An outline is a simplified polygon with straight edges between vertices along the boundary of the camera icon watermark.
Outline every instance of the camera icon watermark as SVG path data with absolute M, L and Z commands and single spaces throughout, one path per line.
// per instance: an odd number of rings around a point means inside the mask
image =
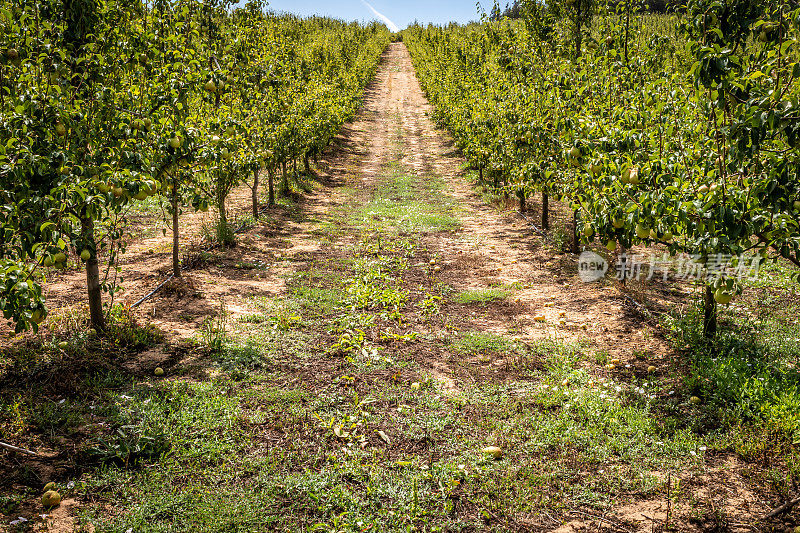
M 609 264 L 607 260 L 598 254 L 590 251 L 585 251 L 579 256 L 578 273 L 581 280 L 587 284 L 604 278 L 609 268 Z

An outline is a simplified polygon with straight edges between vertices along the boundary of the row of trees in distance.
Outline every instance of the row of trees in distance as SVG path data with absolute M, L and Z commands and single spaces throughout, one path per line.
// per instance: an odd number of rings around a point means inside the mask
M 118 264 L 128 215 L 134 204 L 157 194 L 167 200 L 173 231 L 173 269 L 179 277 L 180 215 L 185 208 L 203 210 L 214 204 L 219 212 L 219 239 L 231 239 L 225 202 L 233 187 L 246 182 L 252 190 L 254 216 L 258 216 L 259 181 L 264 174 L 268 179 L 268 203 L 275 203 L 275 188 L 287 188 L 287 164 L 319 155 L 359 105 L 364 86 L 370 81 L 391 34 L 380 24 L 365 26 L 323 18 L 300 19 L 293 16 L 270 14 L 259 0 L 237 7 L 229 0 L 1 0 L 0 5 L 0 309 L 19 331 L 36 328 L 48 315 L 41 289 L 47 272 L 72 262 L 85 264 L 88 301 L 92 326 L 100 332 L 105 326 L 104 291 L 114 291 L 113 276 L 108 275 Z M 281 183 L 273 183 L 277 168 L 283 171 Z

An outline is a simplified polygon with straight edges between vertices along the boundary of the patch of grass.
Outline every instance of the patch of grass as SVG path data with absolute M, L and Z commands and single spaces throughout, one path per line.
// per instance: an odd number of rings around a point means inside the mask
M 303 319 L 297 310 L 297 306 L 295 302 L 289 302 L 283 301 L 274 306 L 271 314 L 267 319 L 270 328 L 277 331 L 288 331 L 294 329 L 298 329 L 303 327 Z
M 268 321 L 269 317 L 263 313 L 250 313 L 242 316 L 238 318 L 239 322 L 250 324 L 261 324 Z
M 547 338 L 542 338 L 527 346 L 530 352 L 542 358 L 546 363 L 546 368 L 553 372 L 561 372 L 575 367 L 585 354 L 585 350 L 588 343 L 587 341 L 569 343 Z
M 313 265 L 307 270 L 295 272 L 288 280 L 293 308 L 310 318 L 317 318 L 332 313 L 342 300 L 342 281 L 336 270 L 328 270 L 323 267 L 338 269 L 346 268 L 337 260 L 333 260 L 325 265 Z M 261 308 L 269 309 L 274 303 L 269 306 Z
M 223 223 L 218 217 L 210 221 L 202 223 L 200 230 L 203 241 L 209 243 L 217 243 L 226 246 L 232 245 L 236 242 L 235 227 L 230 221 Z
M 312 348 L 312 341 L 317 337 L 311 332 L 305 332 L 302 328 L 296 327 L 280 328 L 273 321 L 272 325 L 252 327 L 248 324 L 243 324 L 244 329 L 226 343 L 226 350 L 233 349 L 256 363 L 249 372 L 262 367 L 266 361 L 278 359 L 287 364 L 294 358 L 300 361 L 314 356 L 315 352 Z M 243 379 L 240 374 L 235 374 L 236 379 Z M 240 365 L 238 371 L 247 370 Z
M 218 313 L 214 316 L 209 317 L 204 320 L 200 329 L 199 334 L 203 344 L 213 353 L 221 351 L 228 339 L 228 316 L 224 301 L 221 301 Z
M 445 231 L 454 229 L 459 226 L 459 221 L 451 215 L 440 212 L 436 206 L 386 198 L 377 198 L 365 205 L 356 216 L 365 221 L 369 220 L 396 227 L 400 227 L 408 231 Z
M 34 429 L 50 436 L 54 436 L 59 433 L 70 433 L 85 421 L 82 406 L 77 406 L 69 403 L 64 399 L 56 400 L 46 399 L 35 403 L 37 404 L 28 406 L 29 417 L 28 422 Z
M 166 212 L 168 205 L 168 199 L 164 196 L 158 194 L 149 197 L 142 201 L 132 202 L 129 209 L 129 216 L 133 218 L 154 218 L 163 216 Z
M 797 267 L 788 261 L 781 258 L 776 258 L 766 262 L 758 268 L 757 275 L 750 279 L 745 281 L 748 288 L 765 288 L 773 291 L 778 289 L 784 292 L 796 292 L 797 286 L 797 282 L 792 279 L 792 273 L 797 271 Z M 745 256 L 743 260 L 749 265 L 752 265 L 753 257 Z
M 522 344 L 502 336 L 494 334 L 477 331 L 471 331 L 462 334 L 455 338 L 451 347 L 459 353 L 473 355 L 494 353 L 492 354 L 506 354 L 520 351 L 524 348 Z
M 650 389 L 593 377 L 583 370 L 561 364 L 559 369 L 546 372 L 541 386 L 518 394 L 533 401 L 532 409 L 526 409 L 526 416 L 515 418 L 512 433 L 519 440 L 525 443 L 519 453 L 529 457 L 552 458 L 553 462 L 544 469 L 557 476 L 570 478 L 580 471 L 590 472 L 569 489 L 568 499 L 600 508 L 612 502 L 615 495 L 630 491 L 648 493 L 661 484 L 650 472 L 672 470 L 682 464 L 688 469 L 695 463 L 701 443 L 689 430 L 667 431 L 654 410 L 655 394 Z M 544 472 L 538 471 L 535 475 L 539 478 Z M 539 488 L 547 488 L 539 482 Z
M 510 291 L 500 288 L 487 288 L 485 289 L 480 289 L 463 291 L 454 295 L 454 300 L 456 303 L 469 305 L 476 304 L 484 305 L 494 301 L 503 300 L 507 298 L 511 294 Z
M 162 229 L 170 227 L 166 222 L 169 218 L 168 212 L 169 202 L 165 196 L 159 195 L 153 195 L 142 201 L 132 202 L 128 214 L 130 222 L 130 228 L 134 233 L 136 237 L 145 238 L 157 236 L 162 234 Z
M 419 177 L 394 171 L 375 188 L 372 199 L 358 209 L 350 212 L 349 224 L 354 226 L 363 225 L 373 225 L 418 232 L 450 231 L 459 227 L 460 223 L 454 212 L 455 202 L 444 193 L 441 179 L 434 177 Z
M 258 224 L 260 220 L 253 216 L 252 210 L 246 210 L 244 211 L 235 212 L 229 221 L 230 228 L 234 231 L 241 231 L 245 228 L 251 228 Z
M 246 435 L 241 429 L 238 419 L 239 407 L 236 399 L 227 394 L 228 384 L 224 381 L 197 383 L 181 381 L 172 382 L 166 381 L 155 387 L 134 389 L 130 395 L 117 395 L 116 412 L 108 419 L 112 427 L 134 429 L 139 435 L 150 435 L 154 440 L 163 439 L 163 450 L 168 450 L 171 460 L 197 462 L 208 465 L 217 463 L 238 449 L 239 445 L 246 441 Z
M 382 255 L 384 260 L 393 263 L 398 263 L 402 269 L 407 268 L 407 259 L 414 257 L 415 252 L 419 246 L 418 240 L 413 238 L 403 237 L 390 233 L 387 233 L 378 228 L 366 228 L 359 241 L 359 251 L 364 253 L 378 256 Z
M 303 402 L 309 401 L 312 397 L 308 392 L 302 389 L 287 389 L 268 386 L 264 388 L 254 388 L 243 390 L 240 395 L 243 403 L 252 403 L 260 409 L 249 413 L 250 416 L 255 416 L 254 421 L 260 421 L 264 419 L 257 415 L 266 413 L 262 408 L 268 405 L 268 410 L 276 413 L 281 409 L 291 409 L 291 406 Z
M 342 295 L 340 290 L 333 288 L 309 286 L 299 286 L 292 288 L 293 297 L 295 298 L 303 310 L 307 311 L 311 316 L 321 316 L 331 313 L 341 302 Z
M 108 330 L 106 334 L 109 339 L 113 339 L 114 343 L 120 346 L 136 350 L 140 350 L 155 345 L 163 340 L 163 333 L 151 324 L 141 325 L 133 314 L 130 308 L 118 305 L 112 309 L 107 327 Z M 85 333 L 78 333 L 79 337 L 85 335 Z
M 691 367 L 684 379 L 686 394 L 695 395 L 702 401 L 690 423 L 696 431 L 706 431 L 716 436 L 719 447 L 734 450 L 747 460 L 756 460 L 785 465 L 785 471 L 778 477 L 784 481 L 768 480 L 776 491 L 787 495 L 786 482 L 800 480 L 800 368 L 797 363 L 800 359 L 800 304 L 796 296 L 796 283 L 792 278 L 795 268 L 783 260 L 763 264 L 756 277 L 740 279 L 745 292 L 729 306 L 718 306 L 719 328 L 716 339 L 708 340 L 702 336 L 702 311 L 699 305 L 691 308 L 683 316 L 665 318 L 664 322 L 674 346 L 683 351 Z
M 610 361 L 611 357 L 607 349 L 599 349 L 594 352 L 594 358 L 593 356 L 594 361 L 597 365 L 604 366 Z
M 106 465 L 80 484 L 79 493 L 126 501 L 126 513 L 107 515 L 98 507 L 92 520 L 98 531 L 124 531 L 132 527 L 139 531 L 224 531 L 232 525 L 224 517 L 238 516 L 240 520 L 245 520 L 243 509 L 235 502 L 247 500 L 247 490 L 236 484 L 244 481 L 234 475 L 236 458 L 248 444 L 249 440 L 240 423 L 240 410 L 238 400 L 228 393 L 230 384 L 224 380 L 204 383 L 162 382 L 155 388 L 141 388 L 117 397 L 116 412 L 108 413 L 112 432 L 90 449 L 90 456 Z M 211 509 L 218 514 L 206 514 Z
M 354 276 L 346 280 L 344 303 L 354 310 L 383 310 L 399 312 L 409 298 L 409 291 L 402 287 L 402 280 L 394 275 L 396 270 L 402 270 L 406 269 L 404 260 L 399 266 L 394 261 L 401 258 L 391 258 L 381 256 L 373 259 L 360 258 L 353 264 Z
M 262 348 L 256 339 L 250 338 L 243 343 L 228 343 L 215 355 L 214 359 L 223 369 L 232 374 L 232 377 L 241 379 L 243 371 L 252 371 L 259 368 L 264 364 L 266 357 Z
M 702 402 L 699 415 L 693 419 L 698 431 L 719 427 L 726 433 L 726 440 L 740 453 L 749 458 L 772 456 L 774 461 L 785 460 L 791 467 L 791 474 L 800 477 L 800 369 L 797 365 L 800 355 L 800 326 L 773 318 L 766 320 L 755 320 L 748 315 L 732 311 L 723 312 L 722 327 L 713 342 L 702 337 L 702 316 L 700 308 L 694 308 L 681 318 L 665 320 L 675 345 L 684 349 L 691 364 L 691 370 L 685 381 L 688 394 L 699 396 Z

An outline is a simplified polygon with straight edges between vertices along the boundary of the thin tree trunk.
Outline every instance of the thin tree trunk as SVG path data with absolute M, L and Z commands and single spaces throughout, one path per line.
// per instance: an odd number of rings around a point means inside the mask
M 575 254 L 580 253 L 580 244 L 578 234 L 578 211 L 573 209 L 572 233 L 571 248 L 571 252 Z
M 523 189 L 519 189 L 518 192 L 519 205 L 519 209 L 520 213 L 525 213 L 526 209 L 526 197 L 525 190 Z
M 483 171 L 483 166 L 481 165 L 479 165 L 479 180 L 482 185 L 484 180 Z
M 546 230 L 549 229 L 549 195 L 546 193 L 542 193 L 542 214 L 541 221 L 542 229 Z
M 712 339 L 715 337 L 717 330 L 717 308 L 716 301 L 714 297 L 714 290 L 711 284 L 707 284 L 705 289 L 704 304 L 703 334 L 705 338 Z
M 620 254 L 618 259 L 621 264 L 620 269 L 622 274 L 621 283 L 624 287 L 626 284 L 628 271 L 628 267 L 627 260 L 628 260 L 626 248 L 620 244 Z
M 306 154 L 304 157 L 304 172 L 307 174 L 311 174 L 310 164 L 308 155 Z
M 226 203 L 224 198 L 218 197 L 217 206 L 219 213 L 219 221 L 221 229 L 226 229 L 228 224 L 227 216 Z
M 284 196 L 286 196 L 289 190 L 288 180 L 287 167 L 287 163 L 284 159 L 282 162 L 282 171 L 281 194 Z
M 252 191 L 252 205 L 253 215 L 255 219 L 258 219 L 259 214 L 258 195 L 259 178 L 260 172 L 260 167 L 255 169 L 254 174 L 254 179 Z
M 229 191 L 220 180 L 218 175 L 217 183 L 216 198 L 216 204 L 218 211 L 217 239 L 219 243 L 226 246 L 233 244 L 233 235 L 228 223 L 226 202 Z
M 88 298 L 91 324 L 94 329 L 99 332 L 105 331 L 106 326 L 102 306 L 102 292 L 100 280 L 100 274 L 98 261 L 96 253 L 96 245 L 94 237 L 94 224 L 93 220 L 89 218 L 85 218 L 81 222 L 84 238 L 89 246 L 91 254 L 89 260 L 86 261 L 86 271 Z
M 268 206 L 272 208 L 275 204 L 274 176 L 274 168 L 269 166 L 268 171 Z
M 178 184 L 173 180 L 173 188 L 171 200 L 172 216 L 172 222 L 173 244 L 172 248 L 173 270 L 173 275 L 177 278 L 181 278 L 181 269 L 179 251 L 180 253 L 179 222 Z

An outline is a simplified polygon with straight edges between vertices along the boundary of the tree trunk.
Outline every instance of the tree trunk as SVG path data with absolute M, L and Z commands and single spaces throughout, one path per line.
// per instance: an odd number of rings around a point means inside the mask
M 571 252 L 576 254 L 580 252 L 580 245 L 578 233 L 578 211 L 573 209 L 572 233 L 571 248 Z
M 86 261 L 86 272 L 88 296 L 88 300 L 91 324 L 94 329 L 99 332 L 103 332 L 106 328 L 102 305 L 102 291 L 101 287 L 99 265 L 96 252 L 97 248 L 94 236 L 94 222 L 91 218 L 86 218 L 81 221 L 83 235 L 86 243 L 91 253 L 89 260 Z
M 173 188 L 171 200 L 172 216 L 172 221 L 173 243 L 172 249 L 173 269 L 173 275 L 177 278 L 181 278 L 181 269 L 179 251 L 180 253 L 179 222 L 179 206 L 178 185 L 175 179 L 173 181 Z
M 282 196 L 286 196 L 289 190 L 287 168 L 287 163 L 284 159 L 282 162 L 282 171 L 281 192 Z
M 217 239 L 220 245 L 228 246 L 233 244 L 233 234 L 228 222 L 226 202 L 229 190 L 217 175 L 216 206 L 218 210 Z
M 219 216 L 220 229 L 226 229 L 228 224 L 225 198 L 218 194 L 217 205 Z
M 715 337 L 717 330 L 717 305 L 714 296 L 714 288 L 708 283 L 705 290 L 704 305 L 703 334 L 705 338 L 712 339 Z
M 304 157 L 304 172 L 308 175 L 312 174 L 311 173 L 310 164 L 308 155 L 306 154 Z
M 483 166 L 481 165 L 479 165 L 479 180 L 482 185 L 484 180 L 483 171 Z
M 259 215 L 258 190 L 259 183 L 260 167 L 254 171 L 254 179 L 252 191 L 252 205 L 253 215 L 255 219 L 258 219 Z
M 542 214 L 541 221 L 542 229 L 545 230 L 549 229 L 549 194 L 542 192 Z
M 272 208 L 275 204 L 274 177 L 274 171 L 273 167 L 268 167 L 268 206 Z
M 519 209 L 520 213 L 525 213 L 526 209 L 526 197 L 525 190 L 523 189 L 518 189 L 517 195 L 519 200 Z

